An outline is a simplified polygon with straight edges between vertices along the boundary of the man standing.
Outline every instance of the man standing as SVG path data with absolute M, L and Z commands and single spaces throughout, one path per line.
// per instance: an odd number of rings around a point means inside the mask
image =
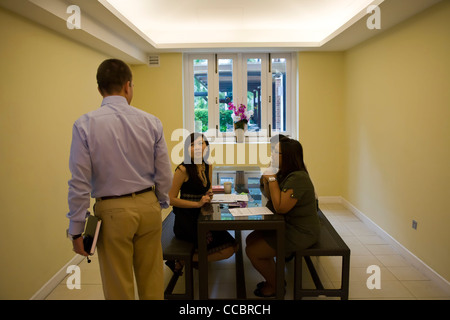
M 117 59 L 104 60 L 97 70 L 98 91 L 104 97 L 100 108 L 82 116 L 74 123 L 69 165 L 72 177 L 69 181 L 68 203 L 70 212 L 66 215 L 70 220 L 68 233 L 73 242 L 74 252 L 86 256 L 81 235 L 84 230 L 87 209 L 90 205 L 90 196 L 95 199 L 94 212 L 102 221 L 97 247 L 104 294 L 106 299 L 134 299 L 134 271 L 140 299 L 163 299 L 163 264 L 161 244 L 161 209 L 169 206 L 168 192 L 172 183 L 172 172 L 162 126 L 158 118 L 129 105 L 133 96 L 132 74 L 128 65 Z

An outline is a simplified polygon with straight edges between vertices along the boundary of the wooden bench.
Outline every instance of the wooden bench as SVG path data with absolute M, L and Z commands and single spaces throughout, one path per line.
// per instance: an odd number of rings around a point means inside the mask
M 350 250 L 320 209 L 319 208 L 318 213 L 321 225 L 320 236 L 318 242 L 311 247 L 306 249 L 297 251 L 295 255 L 294 291 L 294 300 L 299 300 L 303 297 L 310 296 L 317 296 L 322 295 L 339 297 L 343 300 L 348 300 L 349 286 Z M 325 289 L 318 275 L 310 258 L 312 256 L 342 256 L 341 289 Z M 302 288 L 302 258 L 304 258 L 315 285 L 316 289 L 308 289 Z
M 185 289 L 185 294 L 172 293 L 179 277 L 177 274 L 173 274 L 165 290 L 164 295 L 164 299 L 176 299 L 193 300 L 194 296 L 193 283 L 193 275 L 192 258 L 194 251 L 194 247 L 193 243 L 177 239 L 174 234 L 173 229 L 175 219 L 175 215 L 172 211 L 162 223 L 162 235 L 161 240 L 164 260 L 177 260 L 184 261 Z

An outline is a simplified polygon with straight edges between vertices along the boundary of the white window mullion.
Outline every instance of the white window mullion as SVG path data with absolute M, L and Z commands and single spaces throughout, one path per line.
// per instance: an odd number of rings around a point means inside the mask
M 237 70 L 236 75 L 237 73 L 237 78 L 236 85 L 237 83 L 237 88 L 234 100 L 235 104 L 236 102 L 237 104 L 238 100 L 242 100 L 244 96 L 244 92 L 246 92 L 246 85 L 244 79 L 246 79 L 246 67 L 243 61 L 242 53 L 238 53 L 237 58 Z
M 214 53 L 206 56 L 208 60 L 208 127 L 207 136 L 215 136 L 216 114 L 216 98 L 218 95 L 216 92 L 216 82 L 217 76 L 215 72 L 216 64 L 215 57 Z
M 220 90 L 221 80 L 226 82 L 221 84 L 226 84 L 227 77 L 221 78 L 221 72 L 226 72 L 227 67 L 221 66 L 220 62 L 224 60 L 232 60 L 231 69 L 231 76 L 232 89 L 231 87 L 232 95 L 232 102 L 235 102 L 237 97 L 238 83 L 238 79 L 239 77 L 237 73 L 238 68 L 237 55 L 235 54 L 217 54 L 217 60 L 219 64 L 217 76 L 215 83 L 215 91 L 218 97 L 218 100 L 216 108 L 216 118 L 218 130 L 218 137 L 234 137 L 234 130 L 230 130 L 228 127 L 226 131 L 221 131 L 220 126 L 221 125 L 220 120 Z M 225 92 L 229 93 L 229 89 Z M 227 106 L 225 106 L 225 110 L 227 110 Z
M 193 68 L 193 64 L 192 60 L 190 56 L 186 56 L 185 59 L 188 60 L 184 62 L 184 75 L 187 93 L 184 100 L 185 106 L 184 111 L 184 128 L 191 132 L 195 131 L 194 130 L 194 98 L 193 91 L 194 93 Z
M 271 89 L 269 87 L 268 74 L 269 76 L 268 54 L 262 54 L 261 57 L 261 94 L 260 98 L 261 112 L 261 125 L 260 132 L 256 132 L 255 135 L 260 136 L 267 136 L 268 134 L 269 115 L 268 113 L 270 104 L 269 103 L 269 97 L 271 93 Z
M 295 53 L 291 53 L 289 61 L 290 68 L 290 72 L 289 79 L 290 83 L 288 86 L 289 92 L 288 96 L 289 98 L 288 102 L 288 106 L 286 114 L 290 119 L 289 125 L 288 129 L 290 133 L 292 138 L 298 139 L 298 105 L 299 107 L 298 98 L 298 76 L 297 61 L 298 55 Z
M 217 53 L 216 54 L 211 55 L 211 62 L 209 65 L 209 74 L 211 75 L 210 80 L 209 94 L 208 113 L 208 135 L 216 137 L 217 133 L 216 129 L 218 128 L 219 122 L 219 88 L 218 63 Z
M 264 78 L 266 82 L 265 86 L 267 91 L 266 97 L 265 102 L 266 100 L 266 105 L 264 114 L 266 115 L 266 120 L 264 130 L 265 136 L 268 137 L 272 134 L 271 133 L 273 127 L 272 112 L 273 97 L 272 86 L 272 58 L 270 54 L 269 54 L 266 61 L 267 70 L 266 71 L 266 75 Z
M 268 54 L 255 53 L 253 54 L 244 54 L 242 58 L 242 63 L 243 67 L 242 78 L 244 82 L 242 85 L 243 90 L 242 95 L 243 103 L 248 107 L 247 95 L 248 89 L 248 59 L 261 59 L 261 77 L 260 94 L 258 97 L 258 103 L 260 107 L 261 122 L 260 123 L 260 132 L 254 132 L 248 131 L 247 136 L 267 136 L 268 120 L 267 112 L 268 102 L 268 92 L 269 92 L 267 87 L 268 83 L 267 79 L 268 69 Z M 253 116 L 256 117 L 256 114 Z

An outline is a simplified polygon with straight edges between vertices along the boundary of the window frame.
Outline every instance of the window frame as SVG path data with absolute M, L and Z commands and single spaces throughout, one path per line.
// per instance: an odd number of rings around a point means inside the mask
M 193 61 L 199 59 L 208 59 L 208 131 L 203 133 L 214 142 L 235 142 L 235 132 L 220 132 L 219 91 L 219 80 L 218 59 L 233 59 L 233 71 L 232 75 L 233 89 L 233 102 L 247 104 L 247 59 L 261 57 L 261 111 L 261 130 L 257 132 L 246 132 L 246 142 L 268 142 L 271 136 L 279 133 L 284 134 L 296 139 L 298 135 L 298 90 L 297 57 L 296 53 L 279 53 L 243 52 L 239 53 L 183 53 L 183 98 L 184 129 L 194 133 L 195 126 L 194 95 L 194 78 Z M 286 61 L 286 130 L 281 132 L 272 130 L 273 126 L 272 111 L 273 106 L 272 79 L 272 59 L 285 58 Z

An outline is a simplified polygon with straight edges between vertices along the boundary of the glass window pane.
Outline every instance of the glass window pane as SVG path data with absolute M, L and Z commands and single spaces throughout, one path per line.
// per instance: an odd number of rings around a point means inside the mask
M 248 131 L 259 131 L 261 128 L 261 64 L 261 59 L 255 59 L 247 59 L 247 107 L 249 111 L 253 110 L 254 113 L 248 124 Z
M 195 125 L 194 127 L 196 132 L 206 132 L 208 129 L 208 59 L 195 59 L 193 61 L 194 83 L 194 117 Z
M 218 59 L 219 89 L 219 102 L 220 124 L 220 132 L 233 132 L 233 121 L 231 116 L 232 112 L 231 110 L 228 110 L 228 103 L 233 101 L 233 59 Z
M 286 59 L 282 58 L 272 59 L 272 93 L 273 97 L 272 102 L 272 111 L 273 131 L 286 131 Z

